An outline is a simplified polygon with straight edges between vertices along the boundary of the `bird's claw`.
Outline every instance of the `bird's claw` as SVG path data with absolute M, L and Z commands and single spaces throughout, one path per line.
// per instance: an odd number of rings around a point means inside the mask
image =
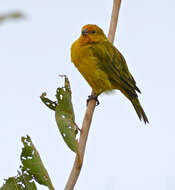
M 97 107 L 100 103 L 98 99 L 98 96 L 96 95 L 89 95 L 87 101 L 87 106 L 90 100 L 95 100 L 96 101 L 96 105 Z

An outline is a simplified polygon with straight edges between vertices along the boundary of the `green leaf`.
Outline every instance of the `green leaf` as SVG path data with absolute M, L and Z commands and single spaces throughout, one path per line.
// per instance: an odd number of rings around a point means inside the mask
M 22 174 L 19 173 L 19 175 L 17 179 L 18 183 L 19 184 L 23 186 L 24 187 L 25 185 L 25 188 L 23 189 L 28 190 L 37 190 L 37 188 L 34 181 L 33 182 L 32 176 L 31 176 L 26 172 L 22 172 Z
M 75 119 L 72 102 L 71 101 L 71 93 L 70 84 L 68 79 L 65 75 L 63 76 L 65 79 L 65 86 L 57 89 L 56 95 L 58 102 L 58 104 L 55 111 L 55 116 L 58 127 L 64 140 L 68 146 L 72 151 L 77 152 L 77 144 L 76 135 L 78 132 L 78 128 L 76 124 L 75 123 Z
M 46 94 L 47 95 L 45 91 L 43 94 L 42 92 L 42 95 L 40 97 L 43 103 L 52 110 L 55 111 L 57 104 L 57 103 L 50 100 L 51 99 L 46 98 Z
M 7 189 L 12 190 L 19 190 L 23 189 L 19 187 L 21 186 L 17 184 L 17 179 L 15 177 L 11 177 L 7 179 L 5 184 L 0 188 L 0 190 L 9 190 Z
M 37 190 L 35 183 L 32 179 L 31 176 L 27 175 L 29 174 L 20 173 L 19 171 L 18 176 L 14 177 L 11 177 L 7 179 L 5 184 L 0 188 L 0 190 Z
M 77 152 L 77 144 L 76 136 L 78 132 L 78 128 L 75 122 L 75 119 L 73 107 L 71 99 L 71 91 L 70 84 L 68 79 L 65 75 L 61 75 L 61 77 L 64 77 L 65 81 L 64 87 L 60 88 L 57 88 L 56 94 L 57 102 L 53 101 L 49 100 L 51 99 L 46 98 L 46 93 L 44 92 L 40 97 L 44 104 L 48 107 L 53 110 L 55 110 L 55 116 L 57 124 L 57 125 L 64 140 L 67 145 L 73 152 Z
M 33 179 L 37 181 L 40 184 L 47 186 L 50 190 L 54 190 L 54 188 L 49 177 L 48 173 L 43 164 L 41 160 L 40 156 L 38 152 L 34 146 L 32 142 L 30 137 L 29 136 L 25 137 L 22 137 L 22 141 L 24 146 L 22 150 L 21 156 L 20 157 L 23 165 L 21 171 L 29 176 L 31 176 L 31 179 Z

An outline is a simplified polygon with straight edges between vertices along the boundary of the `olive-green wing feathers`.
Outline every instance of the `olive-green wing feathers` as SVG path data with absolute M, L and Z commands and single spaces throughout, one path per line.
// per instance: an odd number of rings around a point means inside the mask
M 114 84 L 118 84 L 130 94 L 134 95 L 132 96 L 137 96 L 136 92 L 134 91 L 139 91 L 137 92 L 141 93 L 139 89 L 136 85 L 136 83 L 129 71 L 125 60 L 121 53 L 109 42 L 107 41 L 99 44 L 93 44 L 93 46 L 91 48 L 93 56 L 96 57 L 99 63 L 98 65 L 99 69 L 103 70 L 108 76 L 109 80 Z

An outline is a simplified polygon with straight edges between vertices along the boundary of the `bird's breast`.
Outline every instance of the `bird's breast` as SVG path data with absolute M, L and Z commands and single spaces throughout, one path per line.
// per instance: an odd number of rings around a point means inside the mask
M 107 75 L 98 67 L 98 62 L 99 62 L 98 58 L 93 55 L 90 47 L 83 47 L 79 48 L 72 46 L 71 53 L 71 55 L 72 61 L 79 71 L 83 76 L 92 88 L 96 94 L 99 94 L 104 91 L 112 90 L 111 84 L 109 80 Z

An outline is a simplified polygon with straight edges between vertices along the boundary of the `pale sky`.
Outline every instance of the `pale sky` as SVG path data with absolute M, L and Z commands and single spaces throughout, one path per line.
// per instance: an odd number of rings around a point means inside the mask
M 100 105 L 96 108 L 89 135 L 83 167 L 80 176 L 74 190 L 87 190 L 91 189 L 110 190 L 156 190 L 175 190 L 175 103 L 174 99 L 175 95 L 174 57 L 175 41 L 175 0 L 134 0 L 130 1 L 122 0 L 117 33 L 114 44 L 123 54 L 130 70 L 142 92 L 139 98 L 150 122 L 150 126 L 145 126 L 143 122 L 140 122 L 130 102 L 119 92 L 109 96 L 105 95 L 99 96 Z M 74 161 L 75 155 L 66 146 L 58 130 L 55 120 L 54 112 L 50 110 L 41 102 L 39 97 L 45 90 L 48 94 L 49 98 L 54 99 L 56 87 L 62 86 L 63 82 L 57 75 L 66 74 L 70 79 L 73 96 L 72 98 L 77 122 L 80 128 L 86 107 L 86 99 L 92 90 L 70 61 L 70 46 L 80 35 L 81 27 L 86 24 L 98 24 L 107 34 L 109 26 L 112 4 L 112 0 L 108 1 L 102 0 L 51 1 L 33 0 L 27 1 L 11 0 L 0 0 L 0 14 L 15 11 L 21 11 L 26 15 L 26 19 L 15 21 L 7 21 L 0 25 L 0 42 L 1 62 L 0 66 L 1 106 L 0 113 L 1 117 L 0 122 L 1 129 L 0 136 L 1 141 L 0 146 L 1 153 L 0 160 L 0 187 L 4 178 L 16 175 L 20 164 L 20 156 L 22 145 L 20 141 L 21 136 L 29 135 L 39 152 L 56 190 L 63 190 Z M 39 190 L 48 189 L 43 186 L 38 186 Z

